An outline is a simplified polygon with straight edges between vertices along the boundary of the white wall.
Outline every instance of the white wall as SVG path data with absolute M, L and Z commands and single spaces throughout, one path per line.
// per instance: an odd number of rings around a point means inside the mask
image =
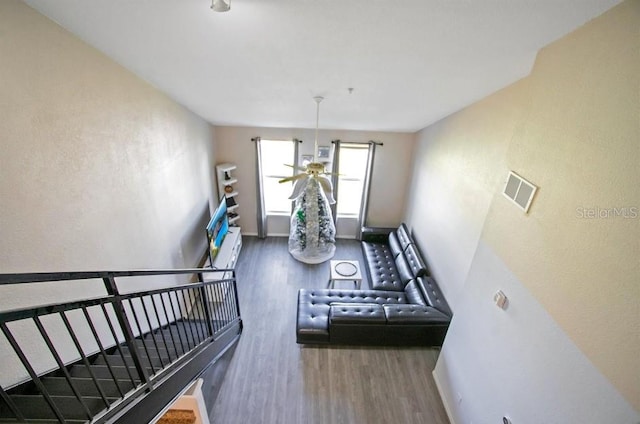
M 214 131 L 208 123 L 18 0 L 2 0 L 0 4 L 0 116 L 0 199 L 0 273 L 23 272 L 194 267 L 206 251 L 205 227 L 209 217 L 210 203 L 217 204 L 213 193 Z M 28 287 L 0 286 L 0 310 L 95 296 L 105 293 L 101 281 L 44 284 Z M 0 380 L 5 383 L 24 373 L 13 356 L 7 354 L 4 338 L 0 337 Z M 54 363 L 42 346 L 27 336 L 28 354 L 48 365 Z M 124 278 L 121 289 L 128 292 L 158 285 L 159 279 L 136 281 Z M 75 355 L 70 343 L 65 343 L 68 353 Z M 177 278 L 167 278 L 164 283 L 175 284 Z M 54 339 L 66 340 L 53 331 Z
M 640 419 L 640 284 L 640 209 L 640 127 L 638 118 L 640 75 L 640 1 L 627 1 L 540 51 L 530 76 L 419 132 L 406 219 L 455 313 L 434 373 L 453 420 L 459 424 L 500 422 L 500 416 L 509 415 L 515 423 L 637 423 Z M 514 170 L 540 187 L 526 216 L 501 195 L 508 170 Z M 587 220 L 577 212 L 582 207 L 627 208 L 627 217 L 610 215 Z M 511 300 L 505 312 L 492 305 L 492 295 L 501 288 Z
M 339 139 L 346 142 L 365 142 L 372 140 L 383 142 L 383 146 L 377 146 L 374 166 L 368 225 L 377 226 L 394 226 L 401 222 L 406 200 L 405 196 L 411 170 L 407 164 L 411 163 L 415 143 L 413 134 L 336 130 L 319 130 L 319 146 L 331 146 L 331 140 Z M 239 180 L 237 185 L 239 192 L 238 201 L 240 205 L 240 225 L 244 234 L 257 234 L 256 203 L 255 145 L 250 139 L 258 136 L 264 139 L 289 140 L 296 138 L 304 141 L 300 147 L 300 154 L 312 154 L 315 137 L 315 129 L 256 128 L 248 127 L 216 127 L 216 156 L 219 162 L 231 162 L 237 164 L 238 168 L 235 174 Z M 269 233 L 288 234 L 288 218 L 282 218 L 279 223 L 269 220 Z
M 608 380 L 601 374 L 516 277 L 486 243 L 480 242 L 473 259 L 465 290 L 461 297 L 434 372 L 439 389 L 455 424 L 481 424 L 500 423 L 503 416 L 509 417 L 513 424 L 571 424 L 638 423 L 639 415 Z M 493 304 L 493 295 L 499 288 L 509 297 L 509 305 L 505 311 Z

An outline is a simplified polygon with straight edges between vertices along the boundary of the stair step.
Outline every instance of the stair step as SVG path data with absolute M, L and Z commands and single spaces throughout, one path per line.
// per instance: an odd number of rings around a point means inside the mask
M 195 326 L 192 327 L 179 325 L 180 326 L 176 326 L 172 325 L 171 327 L 165 327 L 161 329 L 153 331 L 153 333 L 158 340 L 163 334 L 166 340 L 171 339 L 171 334 L 177 342 L 181 336 L 184 341 L 185 338 L 196 339 L 196 340 L 206 336 L 208 330 L 207 330 L 206 326 L 201 326 L 198 328 Z M 151 333 L 147 333 L 145 337 L 150 339 Z
M 165 358 L 170 357 L 174 359 L 184 353 L 189 351 L 190 349 L 186 346 L 183 348 L 179 345 L 175 347 L 168 343 L 168 350 L 162 342 L 156 341 L 155 345 L 152 340 L 147 340 L 145 343 L 141 340 L 136 340 L 136 344 L 141 355 L 149 356 L 154 357 L 161 357 Z
M 32 422 L 37 419 L 55 419 L 56 417 L 53 411 L 43 396 L 39 395 L 11 395 L 10 397 L 17 407 L 26 417 L 28 422 Z M 52 399 L 62 414 L 66 419 L 86 421 L 87 417 L 81 404 L 75 396 L 52 396 Z M 98 397 L 84 397 L 83 399 L 85 404 L 93 415 L 95 415 L 107 407 L 102 399 Z M 0 418 L 13 418 L 9 411 L 2 410 Z M 115 402 L 118 398 L 106 398 L 111 403 Z
M 153 336 L 149 332 L 144 338 L 144 340 L 153 343 L 153 337 L 154 337 L 158 344 L 164 345 L 164 340 L 171 347 L 174 341 L 177 346 L 181 344 L 186 345 L 188 344 L 192 346 L 197 343 L 204 337 L 200 334 L 193 334 L 189 333 L 185 334 L 180 332 L 179 336 L 176 329 L 171 331 L 167 330 L 157 331 L 153 333 Z
M 167 339 L 163 340 L 156 335 L 155 343 L 151 337 L 146 338 L 142 340 L 138 339 L 136 343 L 138 347 L 142 348 L 142 342 L 147 346 L 147 349 L 155 349 L 162 350 L 168 351 L 172 354 L 177 351 L 181 352 L 189 350 L 189 346 L 193 347 L 194 343 L 192 341 L 188 346 L 186 343 L 183 347 L 178 339 L 174 345 L 172 339 Z M 199 343 L 194 344 L 196 345 Z
M 124 353 L 124 359 L 119 353 L 117 354 L 107 355 L 106 357 L 101 355 L 92 363 L 95 365 L 106 365 L 107 362 L 112 365 L 119 366 L 126 366 L 130 367 L 135 374 L 135 367 L 134 362 L 132 357 L 126 353 Z M 143 366 L 150 367 L 150 363 L 155 367 L 161 367 L 161 362 L 159 357 L 152 357 L 151 359 L 143 355 L 140 359 L 141 359 Z M 164 357 L 162 359 L 163 363 L 168 363 L 168 358 Z
M 64 396 L 75 396 L 67 380 L 63 377 L 46 377 L 42 379 L 43 384 L 51 395 Z M 86 396 L 101 397 L 95 383 L 91 378 L 81 377 L 76 377 L 72 379 L 74 385 L 82 396 Z M 114 381 L 110 379 L 96 379 L 106 397 L 120 398 L 120 394 Z M 124 394 L 136 388 L 129 378 L 118 380 L 118 385 Z M 136 382 L 140 382 L 134 369 L 132 373 Z
M 113 378 L 107 366 L 105 365 L 91 365 L 91 370 L 97 379 L 111 379 Z M 72 377 L 78 377 L 91 378 L 91 375 L 85 365 L 76 365 L 71 368 L 69 372 Z M 124 366 L 115 366 L 111 366 L 113 373 L 117 379 L 129 380 L 129 374 Z M 132 371 L 135 379 L 135 369 L 132 367 Z M 152 370 L 148 369 L 149 373 Z
M 140 358 L 148 373 L 152 374 L 151 365 L 157 371 L 200 344 L 207 336 L 208 330 L 205 322 L 201 320 L 180 320 L 135 339 Z M 119 389 L 125 394 L 135 389 L 127 369 L 128 367 L 136 385 L 141 383 L 128 347 L 121 345 L 122 356 L 117 348 L 110 348 L 106 356 L 98 354 L 90 367 L 110 405 L 121 397 Z M 65 422 L 74 424 L 87 422 L 86 414 L 62 372 L 58 370 L 40 379 L 65 418 Z M 58 423 L 58 421 L 45 399 L 39 392 L 33 383 L 24 385 L 10 396 L 20 411 L 24 413 L 29 423 L 40 424 Z M 75 386 L 93 416 L 103 410 L 106 406 L 87 367 L 80 362 L 68 368 Z M 16 421 L 11 411 L 0 398 L 0 423 Z M 114 381 L 107 363 L 108 362 L 118 382 Z M 214 323 L 216 329 L 224 324 Z

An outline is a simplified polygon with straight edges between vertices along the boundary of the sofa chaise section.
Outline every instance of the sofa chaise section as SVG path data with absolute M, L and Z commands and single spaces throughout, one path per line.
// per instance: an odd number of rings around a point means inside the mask
M 391 345 L 442 346 L 451 319 L 452 313 L 436 281 L 428 275 L 428 269 L 404 223 L 397 228 L 363 228 L 362 247 L 372 290 L 300 289 L 298 295 L 298 309 L 296 327 L 296 341 L 301 344 Z

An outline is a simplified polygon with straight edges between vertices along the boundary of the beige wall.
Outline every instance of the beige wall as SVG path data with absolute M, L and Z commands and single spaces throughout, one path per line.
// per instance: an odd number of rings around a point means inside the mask
M 540 52 L 530 78 L 525 118 L 518 122 L 506 155 L 506 165 L 540 186 L 529 217 L 515 213 L 508 201 L 500 195 L 495 196 L 485 222 L 483 237 L 572 339 L 610 380 L 640 409 L 640 247 L 640 91 L 640 1 L 630 1 Z M 627 217 L 610 215 L 594 219 L 584 218 L 586 209 L 626 208 Z
M 0 272 L 21 272 L 191 267 L 197 265 L 206 250 L 205 228 L 212 198 L 213 129 L 209 124 L 21 2 L 14 0 L 2 0 L 0 4 L 0 191 Z M 40 284 L 36 287 L 0 286 L 0 310 L 100 295 L 104 292 L 101 282 Z M 51 369 L 55 364 L 32 326 L 21 326 L 17 334 L 29 358 L 39 371 Z M 4 339 L 0 339 L 0 385 L 14 383 L 26 376 L 16 357 L 7 346 Z M 45 320 L 63 360 L 72 360 L 77 354 L 60 322 Z M 160 281 L 121 281 L 123 291 L 142 290 Z M 79 331 L 87 353 L 96 350 L 89 334 Z M 107 330 L 98 318 L 99 330 Z
M 407 217 L 417 238 L 430 257 L 430 264 L 456 310 L 453 327 L 443 347 L 442 365 L 436 374 L 443 379 L 464 360 L 446 346 L 473 346 L 477 341 L 465 330 L 479 321 L 494 331 L 479 345 L 503 359 L 508 368 L 509 354 L 516 355 L 523 341 L 500 338 L 499 330 L 503 319 L 512 320 L 508 325 L 517 325 L 523 304 L 532 310 L 538 307 L 552 319 L 546 324 L 526 323 L 520 329 L 521 340 L 536 340 L 555 355 L 551 357 L 569 370 L 578 361 L 596 381 L 600 372 L 606 379 L 600 386 L 576 388 L 582 401 L 611 385 L 639 412 L 640 406 L 640 208 L 640 1 L 628 1 L 540 51 L 531 76 L 420 132 Z M 525 215 L 500 194 L 509 169 L 514 170 L 540 187 L 529 214 Z M 494 308 L 469 312 L 461 306 L 489 302 L 492 291 L 508 286 L 521 297 L 502 315 L 495 315 Z M 494 377 L 485 371 L 457 387 L 452 383 L 452 392 L 469 390 L 468 395 L 481 395 L 483 384 Z M 527 357 L 515 365 L 504 386 L 523 390 L 534 382 L 520 381 L 517 375 L 527 363 Z M 557 376 L 548 375 L 554 364 L 538 364 L 538 379 L 549 378 L 543 390 L 556 390 L 552 385 Z M 584 208 L 605 208 L 607 217 L 586 219 Z M 570 409 L 559 393 L 549 408 Z M 492 369 L 477 359 L 468 361 L 477 369 Z M 627 218 L 613 215 L 611 208 L 623 208 Z M 555 344 L 543 345 L 557 339 L 555 325 L 565 339 Z M 563 375 L 562 385 L 569 379 L 580 380 L 576 375 Z M 486 298 L 468 299 L 486 291 Z M 532 356 L 541 346 L 530 346 Z M 567 353 L 575 345 L 578 353 Z M 587 411 L 596 406 L 583 405 Z
M 347 142 L 365 142 L 372 140 L 383 142 L 383 146 L 377 146 L 374 166 L 368 225 L 381 226 L 398 225 L 401 221 L 405 203 L 406 190 L 409 180 L 411 160 L 415 144 L 414 135 L 406 133 L 375 132 L 338 130 L 319 130 L 319 145 L 331 146 L 330 141 L 337 139 Z M 258 128 L 244 127 L 216 127 L 216 156 L 219 162 L 231 162 L 238 165 L 235 175 L 240 179 L 237 185 L 239 192 L 238 201 L 241 205 L 240 210 L 241 217 L 239 221 L 244 233 L 257 234 L 256 200 L 255 145 L 250 139 L 259 135 L 262 139 L 289 140 L 296 138 L 303 140 L 299 154 L 313 154 L 315 135 L 315 129 Z
M 0 4 L 0 138 L 2 152 L 0 156 L 0 240 L 0 270 L 7 272 L 186 267 L 196 265 L 206 248 L 204 228 L 209 214 L 209 203 L 212 198 L 213 128 L 206 122 L 108 58 L 21 2 L 14 0 L 3 0 Z M 0 293 L 0 303 L 20 304 L 19 294 L 12 290 L 11 296 Z M 29 294 L 22 301 L 34 301 Z

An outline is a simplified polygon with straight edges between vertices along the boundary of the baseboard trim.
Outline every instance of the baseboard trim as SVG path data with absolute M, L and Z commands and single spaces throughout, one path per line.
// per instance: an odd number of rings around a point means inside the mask
M 446 396 L 444 396 L 442 388 L 435 370 L 431 372 L 434 379 L 438 393 L 441 399 L 449 420 L 451 424 L 457 424 L 457 423 L 453 417 L 453 415 L 451 411 L 451 409 Z

